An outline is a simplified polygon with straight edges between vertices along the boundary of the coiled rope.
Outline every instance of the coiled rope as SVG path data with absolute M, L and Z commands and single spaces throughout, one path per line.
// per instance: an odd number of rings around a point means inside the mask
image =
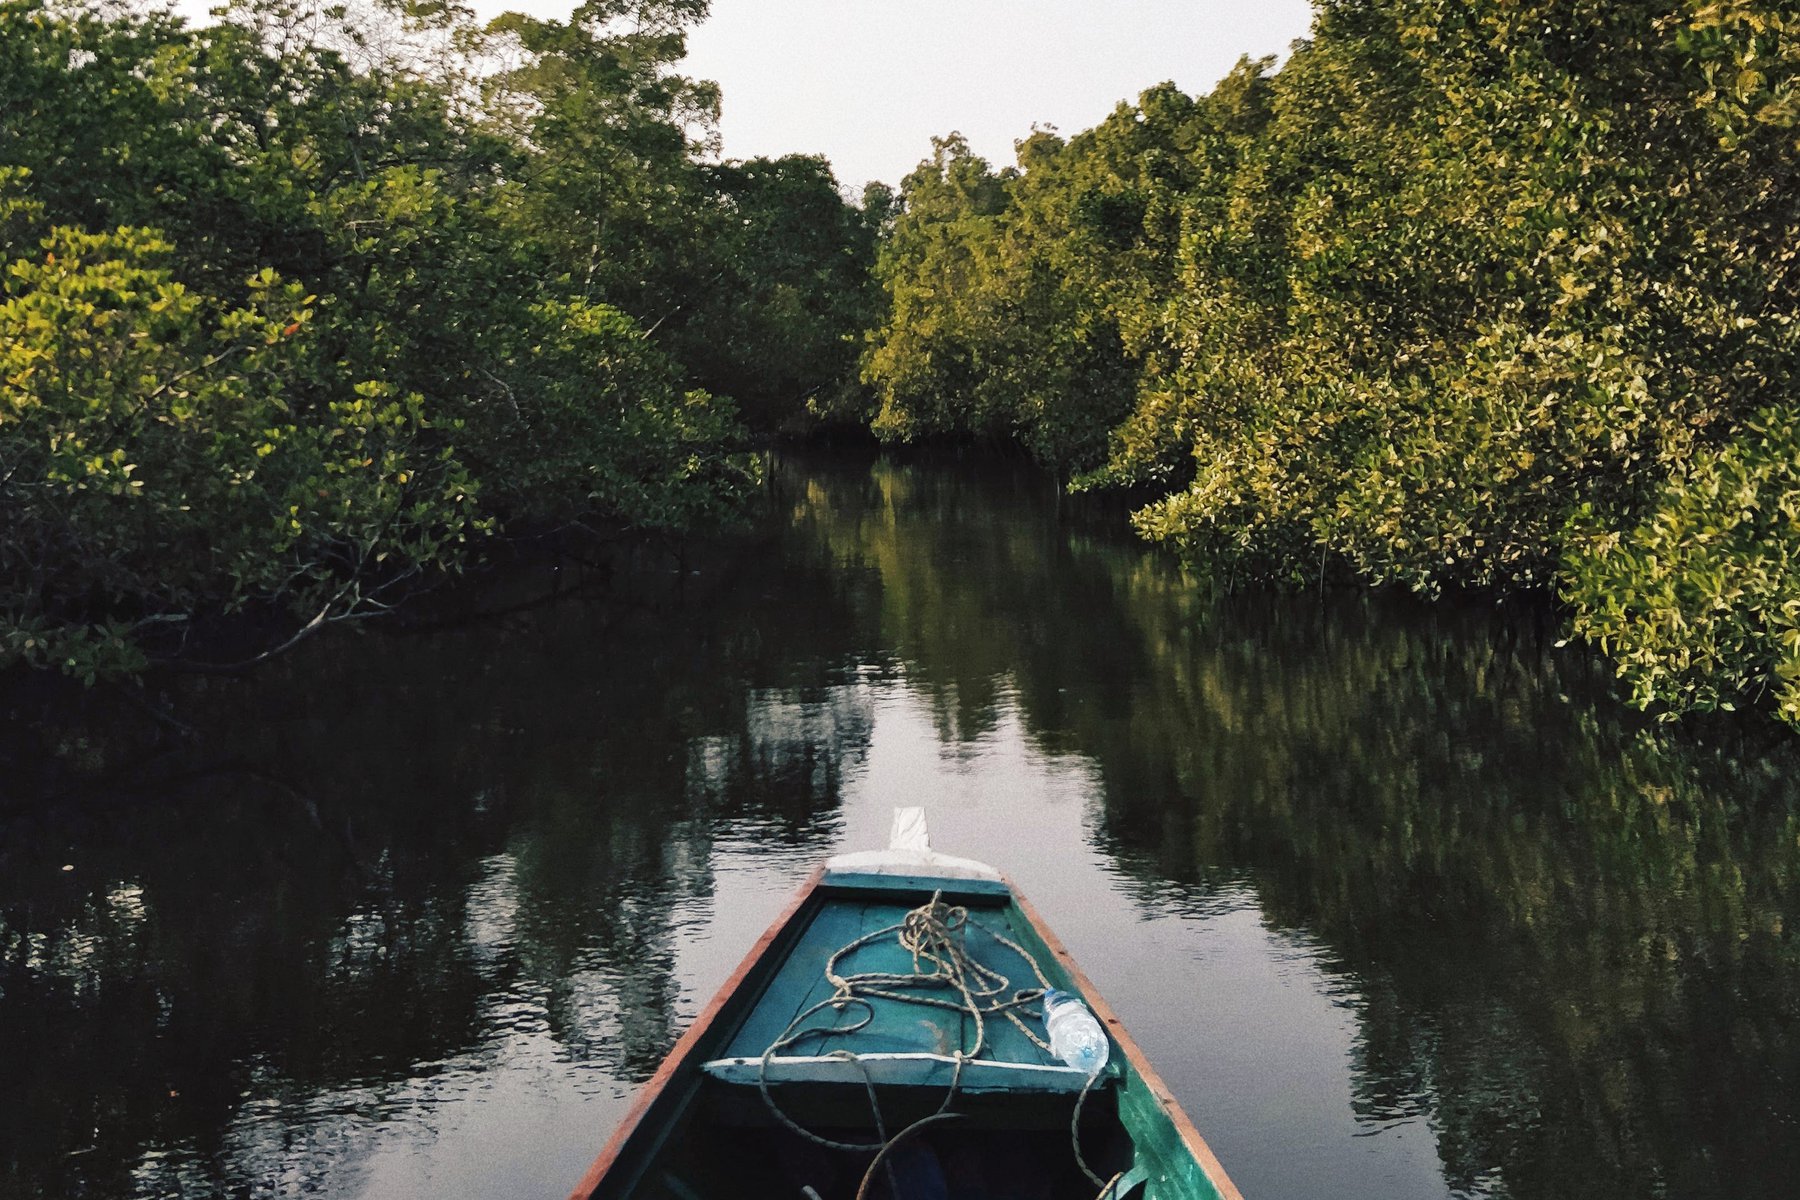
M 987 1043 L 987 1021 L 998 1016 L 1010 1021 L 1028 1040 L 1048 1054 L 1051 1047 L 1024 1023 L 1019 1010 L 1038 1003 L 1052 986 L 1034 955 L 1015 941 L 971 917 L 965 907 L 944 904 L 940 890 L 926 904 L 907 912 L 900 922 L 863 935 L 832 953 L 823 970 L 834 994 L 800 1012 L 764 1052 L 759 1063 L 758 1089 L 772 1116 L 796 1135 L 827 1149 L 874 1154 L 856 1196 L 864 1200 L 878 1167 L 886 1172 L 892 1197 L 898 1194 L 890 1159 L 892 1150 L 925 1126 L 961 1117 L 949 1110 L 959 1092 L 964 1064 L 978 1057 Z M 937 1110 L 888 1137 L 872 1075 L 856 1053 L 841 1048 L 826 1055 L 855 1065 L 862 1077 L 879 1141 L 865 1143 L 837 1141 L 805 1128 L 778 1105 L 768 1083 L 768 1067 L 775 1056 L 809 1038 L 852 1035 L 874 1021 L 874 999 L 936 1007 L 970 1016 L 975 1026 L 974 1046 L 954 1050 L 951 1081 Z M 967 947 L 967 930 L 974 927 L 1027 962 L 1039 986 L 1013 990 L 1010 978 L 970 956 Z M 892 936 L 911 957 L 913 971 L 842 973 L 839 965 L 859 950 Z M 1097 1068 L 1080 1091 L 1071 1121 L 1071 1140 L 1077 1164 L 1100 1191 L 1099 1200 L 1106 1198 L 1121 1176 L 1104 1181 L 1090 1168 L 1081 1153 L 1078 1132 L 1081 1109 L 1102 1072 Z M 861 1019 L 850 1025 L 806 1026 L 808 1019 L 829 1008 L 838 1017 L 854 1005 L 864 1010 Z M 935 993 L 955 991 L 955 1001 Z

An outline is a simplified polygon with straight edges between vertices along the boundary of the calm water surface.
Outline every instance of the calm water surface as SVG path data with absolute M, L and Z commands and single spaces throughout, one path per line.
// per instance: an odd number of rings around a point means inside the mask
M 26 1197 L 511 1197 L 564 1194 L 673 1040 L 819 856 L 882 843 L 893 805 L 925 804 L 938 846 L 1011 871 L 1106 993 L 1251 1200 L 1446 1197 L 1793 1197 L 1800 1175 L 1800 804 L 1794 751 L 1762 731 L 1672 735 L 1619 710 L 1600 671 L 1527 614 L 1315 596 L 1209 602 L 1109 514 L 1062 502 L 1042 478 L 989 464 L 912 465 L 789 457 L 773 470 L 774 521 L 738 543 L 684 559 L 647 554 L 608 589 L 460 628 L 320 642 L 249 682 L 188 682 L 166 697 L 188 734 L 126 735 L 109 719 L 14 710 L 0 752 L 0 1086 L 0 1195 Z M 103 780 L 51 805 L 22 802 L 74 778 Z

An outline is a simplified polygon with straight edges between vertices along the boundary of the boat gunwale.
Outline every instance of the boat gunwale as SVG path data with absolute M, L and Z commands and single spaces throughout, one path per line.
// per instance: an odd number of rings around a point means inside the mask
M 824 863 L 815 868 L 674 1045 L 652 1077 L 644 1083 L 608 1141 L 571 1194 L 569 1200 L 594 1200 L 632 1137 L 640 1130 L 648 1113 L 685 1069 L 698 1066 L 698 1051 L 724 1010 L 739 998 L 743 984 L 822 892 L 833 891 Z M 1133 1073 L 1137 1075 L 1221 1200 L 1245 1200 L 1202 1135 L 1101 993 L 1011 878 L 1002 871 L 1001 878 L 1014 905 L 1043 945 L 1061 966 L 1122 1053 Z M 844 892 L 875 890 L 860 880 Z M 915 880 L 908 880 L 898 890 L 915 891 Z M 985 894 L 982 899 L 993 901 L 999 896 Z
M 1094 984 L 1010 877 L 1003 872 L 1002 877 L 1012 894 L 1012 900 L 1044 945 L 1069 975 L 1090 1008 L 1106 1027 L 1108 1033 L 1126 1058 L 1133 1072 L 1139 1076 L 1187 1149 L 1218 1194 L 1218 1200 L 1244 1200 L 1243 1196 L 1172 1091 L 1150 1064 L 1148 1058 Z
M 689 1026 L 655 1072 L 640 1088 L 629 1109 L 571 1194 L 569 1200 L 593 1200 L 632 1136 L 637 1132 L 651 1108 L 693 1058 L 724 1009 L 737 997 L 744 982 L 763 960 L 772 946 L 784 935 L 817 892 L 826 872 L 822 863 L 812 872 Z

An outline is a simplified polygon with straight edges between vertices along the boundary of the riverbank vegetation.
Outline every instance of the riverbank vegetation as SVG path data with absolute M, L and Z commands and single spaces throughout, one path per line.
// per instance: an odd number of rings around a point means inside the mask
M 1015 438 L 1080 486 L 1151 489 L 1137 527 L 1222 580 L 1313 581 L 1328 572 L 1431 594 L 1460 589 L 1557 591 L 1578 633 L 1611 653 L 1636 700 L 1670 712 L 1761 704 L 1800 724 L 1800 428 L 1793 423 L 1800 243 L 1800 21 L 1766 0 L 1545 0 L 1523 4 L 1429 0 L 1327 0 L 1285 64 L 1248 60 L 1205 96 L 1160 85 L 1073 138 L 1039 129 L 1019 143 L 1018 166 L 997 170 L 952 136 L 907 181 L 877 269 L 892 305 L 864 360 L 874 429 L 897 442 L 944 435 Z
M 717 524 L 755 478 L 745 441 L 855 383 L 856 333 L 873 321 L 873 229 L 818 158 L 717 162 L 717 87 L 678 74 L 685 28 L 705 14 L 705 0 L 589 0 L 563 22 L 508 15 L 484 27 L 455 4 L 234 3 L 198 28 L 155 8 L 65 0 L 0 0 L 0 606 L 0 662 L 53 667 L 88 678 L 203 657 L 189 631 L 233 621 L 261 629 L 252 658 L 322 625 L 382 613 L 425 579 L 475 562 L 498 534 L 579 528 L 601 533 Z
M 756 473 L 747 439 L 810 420 L 869 427 L 891 443 L 970 438 L 1017 442 L 1074 486 L 1142 496 L 1136 527 L 1221 582 L 1324 583 L 1559 596 L 1575 635 L 1610 654 L 1635 701 L 1668 714 L 1758 705 L 1800 725 L 1800 431 L 1793 416 L 1800 293 L 1800 21 L 1769 0 L 1327 0 L 1285 63 L 1247 60 L 1204 96 L 1157 85 L 1084 133 L 1032 130 L 1001 170 L 951 134 L 901 186 L 848 204 L 823 159 L 719 160 L 716 86 L 679 74 L 685 34 L 708 0 L 588 0 L 564 22 L 509 14 L 483 26 L 454 4 L 236 2 L 199 28 L 158 10 L 84 0 L 0 1 L 0 659 L 94 678 L 163 661 L 218 666 L 221 626 L 247 662 L 329 623 L 367 617 L 520 534 L 711 528 L 736 508 Z

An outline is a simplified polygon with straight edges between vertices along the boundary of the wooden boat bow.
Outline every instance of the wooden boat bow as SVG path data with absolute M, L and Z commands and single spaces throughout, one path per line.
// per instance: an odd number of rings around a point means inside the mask
M 1109 1200 L 1242 1200 L 1215 1155 L 1099 992 L 1012 881 L 989 865 L 933 851 L 921 809 L 899 809 L 887 849 L 838 855 L 814 871 L 670 1051 L 571 1195 L 571 1200 L 634 1196 L 696 1200 L 758 1195 L 846 1197 L 851 1174 L 869 1190 L 878 1161 L 895 1187 L 898 1168 L 950 1177 L 970 1155 L 991 1147 L 1018 1171 L 1043 1175 L 1045 1196 L 1089 1198 L 1073 1166 L 1099 1182 L 1080 1151 L 1087 1142 L 1107 1165 Z M 1025 1022 L 1044 986 L 1078 994 L 1099 1021 L 1118 1052 L 1098 1079 L 1054 1059 Z M 931 996 L 930 986 L 944 983 L 886 934 L 925 915 L 956 922 L 954 936 L 933 944 L 980 961 L 986 1006 L 963 981 L 956 985 L 976 1011 Z M 866 1127 L 852 1143 L 812 1132 L 861 1119 L 871 1104 L 877 1131 L 890 1106 L 889 1132 L 873 1142 Z M 734 1146 L 737 1169 L 722 1173 L 710 1163 Z M 866 954 L 872 968 L 833 967 L 850 954 Z M 767 1160 L 759 1175 L 740 1165 L 745 1158 Z M 940 1123 L 952 1104 L 968 1120 Z M 1055 1165 L 1057 1136 L 1068 1165 Z M 927 1137 L 910 1133 L 938 1121 Z M 921 986 L 917 997 L 893 990 Z M 1097 1100 L 1083 1112 L 1091 1088 Z

